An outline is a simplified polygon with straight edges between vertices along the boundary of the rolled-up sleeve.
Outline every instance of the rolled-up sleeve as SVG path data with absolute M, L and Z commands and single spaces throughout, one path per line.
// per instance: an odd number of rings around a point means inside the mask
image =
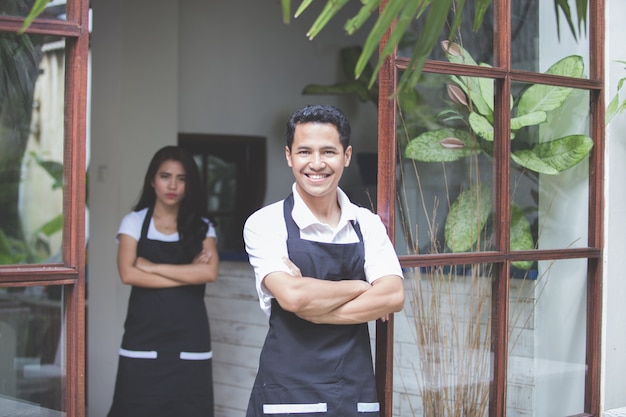
M 256 287 L 259 297 L 261 309 L 269 316 L 271 309 L 272 294 L 263 286 L 263 280 L 268 274 L 279 271 L 289 273 L 289 269 L 283 260 L 288 254 L 286 243 L 287 234 L 284 219 L 282 201 L 263 208 L 252 214 L 247 220 L 244 226 L 243 235 L 250 263 L 254 270 L 256 281 Z
M 359 208 L 357 218 L 363 232 L 363 236 L 365 249 L 365 263 L 364 267 L 367 280 L 371 283 L 384 276 L 391 275 L 396 275 L 403 278 L 403 273 L 394 247 L 387 234 L 386 229 L 379 216 L 364 208 Z

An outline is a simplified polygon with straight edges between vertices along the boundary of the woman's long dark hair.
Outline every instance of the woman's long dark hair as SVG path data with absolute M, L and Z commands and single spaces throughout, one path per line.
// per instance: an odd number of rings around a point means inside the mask
M 206 236 L 208 226 L 203 217 L 208 218 L 207 211 L 207 199 L 201 181 L 199 170 L 192 156 L 185 150 L 176 146 L 165 146 L 156 152 L 150 163 L 144 179 L 143 188 L 138 201 L 132 210 L 137 211 L 147 208 L 153 207 L 156 201 L 156 194 L 152 185 L 158 170 L 164 161 L 180 161 L 185 171 L 185 190 L 184 197 L 180 203 L 177 219 L 177 227 L 180 239 L 186 253 L 193 259 L 202 249 L 202 243 Z

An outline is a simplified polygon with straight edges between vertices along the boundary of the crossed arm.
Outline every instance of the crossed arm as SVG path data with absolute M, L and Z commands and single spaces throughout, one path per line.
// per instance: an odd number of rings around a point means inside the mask
M 404 303 L 404 293 L 401 277 L 394 275 L 380 277 L 372 284 L 359 280 L 328 281 L 314 278 L 301 276 L 299 269 L 286 259 L 292 273 L 278 272 L 269 273 L 262 282 L 284 309 L 294 313 L 304 319 L 315 323 L 338 324 L 351 324 L 362 323 L 378 319 L 386 320 L 389 314 L 400 311 Z
M 124 284 L 149 288 L 166 288 L 211 282 L 216 280 L 218 273 L 219 258 L 217 252 L 215 238 L 207 237 L 203 242 L 203 249 L 193 260 L 190 264 L 179 265 L 154 263 L 144 258 L 136 256 L 137 242 L 133 237 L 120 233 L 117 260 L 120 277 Z

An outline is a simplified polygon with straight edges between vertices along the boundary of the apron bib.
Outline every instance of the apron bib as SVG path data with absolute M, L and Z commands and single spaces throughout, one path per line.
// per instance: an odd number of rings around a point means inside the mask
M 294 414 L 304 417 L 309 416 L 347 417 L 354 416 L 378 417 L 379 406 L 377 399 L 368 328 L 367 323 L 348 325 L 314 324 L 282 309 L 273 298 L 268 333 L 261 353 L 259 368 L 248 408 L 247 417 L 276 416 Z M 365 280 L 363 239 L 358 222 L 352 224 L 360 242 L 347 244 L 333 244 L 308 241 L 300 238 L 300 232 L 291 215 L 293 207 L 293 194 L 284 201 L 284 213 L 288 234 L 287 245 L 289 257 L 300 269 L 303 276 L 335 281 L 343 279 Z

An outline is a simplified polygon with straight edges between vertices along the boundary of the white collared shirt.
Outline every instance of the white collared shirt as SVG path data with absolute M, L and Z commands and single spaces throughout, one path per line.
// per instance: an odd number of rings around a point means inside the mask
M 343 191 L 338 188 L 338 200 L 341 211 L 340 220 L 336 227 L 321 223 L 308 208 L 298 193 L 294 182 L 292 188 L 294 199 L 294 206 L 292 216 L 296 224 L 300 229 L 300 238 L 317 242 L 342 244 L 358 242 L 358 237 L 350 222 L 355 219 L 358 223 L 363 236 L 365 252 L 365 263 L 364 268 L 367 280 L 370 284 L 382 276 L 395 275 L 402 277 L 402 271 L 393 246 L 387 235 L 385 227 L 378 215 L 365 208 L 354 205 Z M 245 223 L 243 233 L 247 252 L 256 277 L 256 285 L 261 308 L 269 317 L 272 296 L 263 284 L 263 279 L 270 273 L 280 271 L 290 273 L 289 269 L 282 259 L 288 257 L 287 242 L 287 231 L 283 211 L 283 201 L 279 201 L 260 209 L 251 215 Z

